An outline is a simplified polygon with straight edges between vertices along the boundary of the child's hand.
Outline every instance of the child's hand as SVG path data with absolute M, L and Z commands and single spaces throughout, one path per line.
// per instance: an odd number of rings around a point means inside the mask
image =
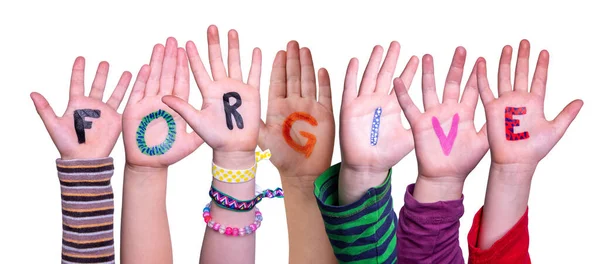
M 258 48 L 254 49 L 252 63 L 247 84 L 243 82 L 240 61 L 238 33 L 234 30 L 229 31 L 228 38 L 228 71 L 226 71 L 222 58 L 218 31 L 216 26 L 210 26 L 207 33 L 208 37 L 209 58 L 212 75 L 212 80 L 205 69 L 194 43 L 189 41 L 186 47 L 193 73 L 203 98 L 203 103 L 201 109 L 197 110 L 185 101 L 173 96 L 167 96 L 163 98 L 163 102 L 173 108 L 177 113 L 181 114 L 191 127 L 212 147 L 214 152 L 231 153 L 250 153 L 252 158 L 257 145 L 260 120 L 260 97 L 259 90 L 261 66 L 261 54 Z
M 161 102 L 161 98 L 166 95 L 175 95 L 183 101 L 188 101 L 189 89 L 189 70 L 185 51 L 177 46 L 177 41 L 173 38 L 168 38 L 165 48 L 159 44 L 155 45 L 149 66 L 145 65 L 141 68 L 136 80 L 124 113 L 123 122 L 123 137 L 128 165 L 164 168 L 186 157 L 200 146 L 204 142 L 196 133 L 186 133 L 186 123 L 177 113 Z
M 511 46 L 505 46 L 501 56 L 498 77 L 498 90 L 499 98 L 496 99 L 490 89 L 486 74 L 486 65 L 483 59 L 477 65 L 477 76 L 480 95 L 484 105 L 487 121 L 487 130 L 493 164 L 502 165 L 519 165 L 536 166 L 541 159 L 546 156 L 563 135 L 582 107 L 584 101 L 576 100 L 567 105 L 559 115 L 553 121 L 547 121 L 544 114 L 544 103 L 549 57 L 548 52 L 544 50 L 540 53 L 531 85 L 531 90 L 528 89 L 529 60 L 530 46 L 528 40 L 523 40 L 520 45 L 515 73 L 514 91 L 510 78 L 510 69 L 512 50 Z
M 35 107 L 59 152 L 62 160 L 100 158 L 109 156 L 121 132 L 121 116 L 117 111 L 131 80 L 131 73 L 124 72 L 111 96 L 106 103 L 102 102 L 109 68 L 108 62 L 100 62 L 89 96 L 84 95 L 84 81 L 85 61 L 83 57 L 78 57 L 73 65 L 68 106 L 62 117 L 57 117 L 46 99 L 41 94 L 34 92 L 30 94 Z
M 330 81 L 327 71 L 323 68 L 318 71 L 319 92 L 318 101 L 315 73 L 311 53 L 308 48 L 299 49 L 298 42 L 290 41 L 287 47 L 287 52 L 279 51 L 274 60 L 271 78 L 266 124 L 261 127 L 259 143 L 262 149 L 270 149 L 273 154 L 271 161 L 280 171 L 281 176 L 310 176 L 312 180 L 330 166 L 333 150 L 335 126 L 332 107 Z
M 452 63 L 446 79 L 442 104 L 439 103 L 435 85 L 433 58 L 428 54 L 423 57 L 423 81 L 422 90 L 425 113 L 420 113 L 408 94 L 401 80 L 395 80 L 395 89 L 398 100 L 411 126 L 415 143 L 415 150 L 418 164 L 419 174 L 414 193 L 415 198 L 420 201 L 432 202 L 445 199 L 457 199 L 461 196 L 463 183 L 467 176 L 475 167 L 488 150 L 488 145 L 485 127 L 478 133 L 474 125 L 473 119 L 478 99 L 476 72 L 474 68 L 467 82 L 460 102 L 460 86 L 465 62 L 466 52 L 464 48 L 460 47 L 456 49 Z M 434 192 L 429 190 L 429 194 L 422 193 L 420 187 L 429 183 L 440 185 L 454 185 L 458 187 L 448 191 L 449 196 L 439 196 L 442 192 L 435 192 L 438 197 L 433 197 Z
M 398 42 L 392 42 L 383 65 L 379 68 L 383 51 L 381 46 L 375 47 L 363 76 L 358 94 L 356 90 L 357 82 L 358 61 L 354 57 L 350 62 L 347 71 L 341 109 L 340 122 L 340 141 L 342 153 L 342 167 L 340 173 L 340 199 L 342 203 L 351 202 L 361 196 L 364 191 L 383 182 L 388 171 L 413 149 L 413 140 L 411 131 L 404 128 L 401 121 L 401 110 L 394 92 L 390 93 L 390 84 L 395 70 L 400 48 Z M 417 57 L 412 57 L 400 77 L 408 87 L 412 81 L 418 65 Z

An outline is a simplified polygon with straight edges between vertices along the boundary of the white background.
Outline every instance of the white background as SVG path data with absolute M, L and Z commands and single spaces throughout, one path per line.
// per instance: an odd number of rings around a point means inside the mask
M 535 263 L 589 263 L 597 260 L 600 232 L 597 218 L 600 176 L 598 169 L 599 96 L 597 78 L 599 71 L 598 10 L 594 1 L 507 1 L 497 4 L 481 1 L 308 1 L 115 1 L 3 1 L 0 5 L 0 78 L 2 122 L 2 179 L 0 183 L 0 263 L 56 263 L 60 260 L 61 236 L 60 195 L 54 160 L 58 154 L 36 113 L 29 97 L 31 90 L 44 94 L 58 114 L 66 107 L 71 66 L 76 56 L 81 55 L 87 59 L 86 84 L 89 89 L 97 64 L 104 59 L 112 64 L 107 92 L 113 88 L 123 70 L 130 70 L 135 76 L 141 64 L 148 63 L 153 44 L 164 42 L 168 36 L 176 36 L 181 46 L 188 40 L 194 40 L 206 62 L 206 29 L 211 23 L 219 26 L 222 41 L 228 29 L 237 29 L 240 35 L 243 67 L 246 77 L 252 48 L 259 47 L 263 50 L 262 92 L 263 118 L 266 111 L 270 67 L 275 54 L 293 39 L 312 49 L 316 67 L 326 67 L 331 75 L 336 119 L 338 115 L 345 70 L 350 57 L 358 57 L 362 70 L 374 45 L 388 46 L 390 41 L 398 40 L 402 46 L 397 74 L 411 55 L 433 54 L 435 62 L 439 95 L 455 46 L 462 45 L 468 50 L 466 76 L 478 56 L 484 56 L 489 62 L 489 78 L 495 90 L 495 79 L 500 50 L 507 43 L 516 48 L 522 38 L 530 39 L 532 53 L 531 74 L 540 49 L 549 49 L 551 57 L 545 115 L 551 120 L 571 99 L 582 98 L 586 104 L 562 140 L 540 164 L 534 178 L 530 201 L 530 254 Z M 208 199 L 206 194 L 210 181 L 210 148 L 205 145 L 170 169 L 167 201 L 175 263 L 197 263 L 205 225 L 201 217 L 202 207 Z M 266 221 L 257 236 L 257 262 L 286 263 L 288 250 L 283 200 L 261 202 Z M 489 165 L 488 154 L 468 178 L 464 190 L 466 211 L 461 221 L 460 238 L 463 251 L 467 257 L 466 235 L 471 225 L 473 215 L 483 203 Z M 400 209 L 405 186 L 414 181 L 417 172 L 414 151 L 396 166 L 393 181 L 396 212 Z M 115 230 L 118 253 L 124 155 L 121 139 L 113 151 L 116 169 L 113 179 L 115 194 Z M 274 187 L 280 184 L 277 172 L 269 162 L 260 163 L 258 182 L 262 187 Z M 420 106 L 420 70 L 410 92 Z M 201 98 L 193 82 L 190 102 L 199 106 Z M 476 116 L 477 126 L 484 123 L 483 107 L 479 104 Z M 340 162 L 337 138 L 333 162 Z

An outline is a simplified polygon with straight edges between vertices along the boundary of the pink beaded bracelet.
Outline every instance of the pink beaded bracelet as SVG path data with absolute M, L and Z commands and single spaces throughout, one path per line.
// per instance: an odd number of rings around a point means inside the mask
M 208 227 L 222 234 L 229 236 L 242 236 L 249 235 L 255 232 L 261 225 L 263 218 L 261 213 L 256 206 L 255 209 L 255 218 L 253 223 L 249 225 L 242 228 L 232 227 L 227 227 L 216 222 L 212 220 L 210 212 L 211 203 L 208 203 L 203 210 L 203 216 L 205 223 L 207 223 Z

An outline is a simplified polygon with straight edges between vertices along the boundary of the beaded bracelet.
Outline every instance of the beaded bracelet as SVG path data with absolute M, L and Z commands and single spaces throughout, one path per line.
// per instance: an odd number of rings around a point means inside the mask
M 239 211 L 243 212 L 252 210 L 263 198 L 284 198 L 284 193 L 281 188 L 277 188 L 274 190 L 267 189 L 260 192 L 254 199 L 250 200 L 239 200 L 222 192 L 213 186 L 212 185 L 209 191 L 209 195 L 216 205 L 222 208 L 234 211 Z
M 204 220 L 208 227 L 218 232 L 227 236 L 242 236 L 249 235 L 255 232 L 261 225 L 263 218 L 261 212 L 256 207 L 255 214 L 255 218 L 253 223 L 247 226 L 241 228 L 233 227 L 227 227 L 216 222 L 212 220 L 210 212 L 211 203 L 208 203 L 203 210 L 203 216 Z
M 271 155 L 270 151 L 268 149 L 262 152 L 260 151 L 255 151 L 255 164 L 251 168 L 239 170 L 232 170 L 221 167 L 213 163 L 212 172 L 213 178 L 219 181 L 230 183 L 241 183 L 249 181 L 255 178 L 257 167 L 257 163 L 262 160 L 270 159 Z

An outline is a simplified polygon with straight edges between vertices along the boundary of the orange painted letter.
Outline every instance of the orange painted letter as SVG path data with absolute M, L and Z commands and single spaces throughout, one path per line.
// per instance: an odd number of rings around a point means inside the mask
M 318 124 L 317 120 L 308 113 L 300 112 L 295 112 L 288 116 L 284 122 L 283 125 L 282 133 L 286 143 L 296 151 L 302 153 L 304 153 L 306 158 L 310 156 L 313 150 L 317 140 L 315 135 L 304 131 L 300 131 L 300 135 L 307 138 L 308 140 L 304 146 L 300 145 L 293 140 L 290 135 L 292 125 L 295 121 L 299 120 L 307 122 L 312 126 L 317 126 Z

